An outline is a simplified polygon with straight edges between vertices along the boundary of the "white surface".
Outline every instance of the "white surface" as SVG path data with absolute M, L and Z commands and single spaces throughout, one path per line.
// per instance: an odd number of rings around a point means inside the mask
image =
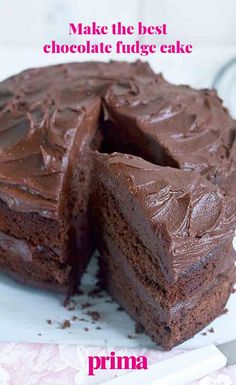
M 209 346 L 178 355 L 178 356 L 170 358 L 149 366 L 148 371 L 135 371 L 122 377 L 122 380 L 129 385 L 135 385 L 143 383 L 146 385 L 184 385 L 222 368 L 226 365 L 226 357 L 213 345 L 209 345 Z M 104 382 L 99 385 L 120 385 L 121 378 L 117 377 Z
M 235 21 L 236 9 L 236 4 L 235 0 L 165 0 L 121 0 L 117 1 L 103 0 L 85 0 L 42 0 L 0 0 L 0 41 L 6 45 L 23 45 L 34 46 L 53 38 L 66 41 L 71 40 L 67 28 L 68 22 L 78 22 L 89 23 L 94 20 L 108 25 L 116 20 L 128 24 L 133 24 L 138 21 L 142 21 L 146 23 L 155 25 L 167 23 L 168 27 L 168 36 L 157 40 L 164 41 L 173 41 L 177 39 L 188 40 L 195 45 L 205 45 L 209 48 L 213 46 L 228 46 L 236 43 L 236 25 Z M 129 41 L 135 40 L 137 36 L 132 36 Z M 143 42 L 147 41 L 147 37 L 143 36 Z

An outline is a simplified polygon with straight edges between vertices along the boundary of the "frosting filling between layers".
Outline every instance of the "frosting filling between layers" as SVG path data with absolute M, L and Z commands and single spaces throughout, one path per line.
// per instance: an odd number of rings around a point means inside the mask
M 35 246 L 31 244 L 23 239 L 18 239 L 12 236 L 10 236 L 0 231 L 0 269 L 11 275 L 19 281 L 26 283 L 36 284 L 43 288 L 56 288 L 64 291 L 68 289 L 68 287 L 73 287 L 73 279 L 71 273 L 71 267 L 68 263 L 64 264 L 59 262 L 57 253 L 58 251 L 52 248 L 49 248 L 43 245 L 39 245 Z
M 138 328 L 142 328 L 156 343 L 161 344 L 165 349 L 169 349 L 191 337 L 203 328 L 215 318 L 222 313 L 232 287 L 232 274 L 223 276 L 219 279 L 218 283 L 205 292 L 201 299 L 192 306 L 182 306 L 167 319 L 165 321 L 162 316 L 162 308 L 160 312 L 154 300 L 153 306 L 149 301 L 145 301 L 139 291 L 122 268 L 120 268 L 113 256 L 106 253 L 105 250 L 102 250 L 101 272 L 103 281 L 113 298 L 117 300 L 121 305 L 134 319 L 137 323 Z
M 114 246 L 112 249 L 112 257 L 105 249 L 101 250 L 101 255 L 103 256 L 101 263 L 109 263 L 106 258 L 114 259 L 120 270 L 124 276 L 134 288 L 137 294 L 147 306 L 151 307 L 157 316 L 162 322 L 171 320 L 176 318 L 181 311 L 193 308 L 200 302 L 205 295 L 223 282 L 228 281 L 232 285 L 235 279 L 235 267 L 232 258 L 226 269 L 217 275 L 209 282 L 196 291 L 190 296 L 188 296 L 184 299 L 172 302 L 168 299 L 166 299 L 161 290 L 157 287 L 146 281 L 145 282 L 145 277 L 138 274 L 133 270 L 127 260 L 126 256 L 122 255 Z M 105 257 L 106 255 L 110 256 Z

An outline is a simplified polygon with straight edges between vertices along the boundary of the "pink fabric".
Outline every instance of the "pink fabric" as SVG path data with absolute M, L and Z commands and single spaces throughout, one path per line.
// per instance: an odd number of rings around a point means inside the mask
M 88 355 L 108 355 L 114 349 L 117 355 L 147 355 L 149 364 L 150 364 L 182 352 L 180 350 L 165 353 L 154 350 L 140 349 L 127 349 L 96 347 L 69 345 L 37 344 L 0 343 L 0 385 L 96 385 L 117 375 L 125 374 L 125 371 L 118 371 L 114 370 L 104 371 L 98 371 L 95 377 L 87 377 L 87 359 Z M 194 383 L 193 385 L 232 385 L 236 384 L 236 371 L 233 366 L 232 368 L 226 368 L 218 372 L 208 376 Z

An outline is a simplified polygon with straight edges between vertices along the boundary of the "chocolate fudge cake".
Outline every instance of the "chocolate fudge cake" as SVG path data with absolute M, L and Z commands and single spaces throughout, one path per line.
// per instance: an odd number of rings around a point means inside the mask
M 91 163 L 90 150 L 99 148 L 98 127 L 101 115 L 101 96 L 109 85 L 120 77 L 143 74 L 152 75 L 149 65 L 139 62 L 133 63 L 75 63 L 27 70 L 0 83 L 0 269 L 6 271 L 21 281 L 62 290 L 70 290 L 77 285 L 94 248 L 90 227 L 88 202 L 91 176 Z
M 125 152 L 144 157 L 147 160 L 160 165 L 176 167 L 185 170 L 198 172 L 205 176 L 215 184 L 219 185 L 227 192 L 231 192 L 236 196 L 236 122 L 231 118 L 214 90 L 196 90 L 187 86 L 178 86 L 168 83 L 160 75 L 149 79 L 140 76 L 134 79 L 122 80 L 111 86 L 105 97 L 106 121 L 104 128 L 106 135 L 113 150 Z
M 235 224 L 236 204 L 230 193 L 236 193 L 236 124 L 230 117 L 214 91 L 204 90 L 198 91 L 186 86 L 172 86 L 160 76 L 155 75 L 147 63 L 112 62 L 108 63 L 87 62 L 66 64 L 27 70 L 0 83 L 0 268 L 22 282 L 69 292 L 75 291 L 96 244 L 101 254 L 101 279 L 109 291 L 157 343 L 168 349 L 190 337 L 221 313 L 229 295 L 234 278 L 234 253 L 232 246 Z M 103 148 L 140 156 L 145 159 L 123 154 L 101 154 Z
M 235 223 L 235 203 L 229 196 L 225 197 L 221 191 L 199 174 L 173 168 L 157 166 L 131 155 L 114 153 L 110 155 L 96 154 L 95 158 L 96 170 L 96 179 L 93 204 L 95 217 L 98 247 L 101 254 L 101 278 L 110 293 L 151 337 L 157 343 L 168 349 L 191 337 L 222 312 L 230 293 L 235 276 L 234 261 L 235 255 L 232 245 Z

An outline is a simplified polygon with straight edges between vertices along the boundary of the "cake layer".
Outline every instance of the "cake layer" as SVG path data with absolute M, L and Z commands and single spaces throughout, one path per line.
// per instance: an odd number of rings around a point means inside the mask
M 68 291 L 68 288 L 73 288 L 74 282 L 72 267 L 69 263 L 65 264 L 58 262 L 58 256 L 54 250 L 39 244 L 40 245 L 35 246 L 24 240 L 18 239 L 1 232 L 0 233 L 0 269 L 14 277 L 19 282 L 36 285 L 45 288 L 56 289 L 62 291 Z M 76 248 L 70 253 L 76 252 Z
M 152 339 L 155 342 L 168 350 L 190 338 L 212 321 L 223 312 L 224 308 L 232 289 L 232 283 L 234 280 L 234 267 L 226 274 L 219 275 L 214 281 L 214 284 L 204 292 L 193 302 L 189 301 L 181 304 L 179 307 L 169 307 L 170 314 L 169 319 L 164 320 L 158 306 L 156 307 L 147 300 L 147 295 L 143 296 L 129 277 L 126 272 L 112 255 L 108 255 L 102 251 L 101 270 L 101 274 L 103 282 L 111 295 L 134 319 L 137 323 Z M 155 305 L 156 298 L 155 296 L 152 301 Z
M 141 77 L 125 81 L 121 79 L 119 83 L 113 84 L 106 95 L 105 102 L 107 123 L 104 128 L 105 135 L 109 135 L 109 142 L 113 144 L 112 149 L 144 157 L 147 161 L 166 166 L 171 166 L 190 171 L 194 170 L 205 176 L 214 183 L 220 185 L 227 192 L 236 193 L 236 154 L 234 150 L 236 134 L 236 124 L 223 106 L 215 91 L 207 90 L 195 90 L 187 86 L 176 86 L 168 83 L 161 76 L 147 80 Z

